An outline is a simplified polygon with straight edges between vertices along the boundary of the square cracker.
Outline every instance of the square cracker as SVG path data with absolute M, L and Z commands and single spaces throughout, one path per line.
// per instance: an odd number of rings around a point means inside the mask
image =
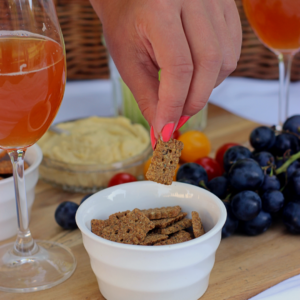
M 115 219 L 115 223 L 111 222 L 109 226 L 104 228 L 101 234 L 101 237 L 113 241 L 121 243 L 130 244 L 138 244 L 142 243 L 145 239 L 148 232 L 156 226 L 138 209 L 134 209 L 134 210 L 128 213 L 124 216 L 118 219 Z
M 0 174 L 4 175 L 9 174 L 13 174 L 13 166 L 10 160 L 1 160 L 0 163 Z M 25 170 L 29 167 L 28 163 L 24 161 L 24 170 Z
M 145 239 L 140 245 L 152 245 L 161 241 L 165 240 L 169 238 L 169 236 L 167 235 L 152 233 L 150 234 L 148 234 Z
M 146 174 L 146 178 L 155 182 L 167 185 L 171 185 L 174 177 L 176 168 L 183 148 L 183 143 L 180 141 L 171 138 L 169 142 L 163 142 L 159 137 L 156 146 L 150 165 Z
M 101 236 L 101 234 L 104 228 L 110 225 L 110 221 L 108 220 L 100 220 L 95 219 L 91 220 L 91 231 L 95 234 L 99 236 Z
M 165 228 L 173 224 L 174 223 L 179 221 L 185 218 L 187 214 L 188 213 L 180 213 L 179 215 L 173 218 L 169 218 L 156 220 L 152 220 L 155 226 L 155 228 Z
M 179 230 L 181 231 L 175 233 L 168 239 L 154 244 L 154 246 L 167 245 L 176 244 L 191 240 L 192 239 L 191 234 L 183 230 Z
M 172 218 L 178 216 L 181 210 L 181 207 L 179 206 L 176 206 L 172 207 L 166 207 L 150 209 L 142 210 L 142 211 L 150 220 L 157 219 Z
M 158 233 L 165 234 L 171 234 L 187 228 L 191 226 L 192 226 L 192 220 L 190 219 L 183 219 L 180 221 L 175 223 L 168 227 L 162 229 L 158 229 Z
M 199 215 L 198 212 L 192 211 L 192 225 L 193 231 L 195 238 L 202 236 L 205 232 Z
M 115 213 L 109 216 L 109 220 L 110 220 L 112 224 L 115 223 L 119 222 L 123 217 L 127 216 L 127 215 L 130 211 L 131 210 L 127 210 L 127 211 Z

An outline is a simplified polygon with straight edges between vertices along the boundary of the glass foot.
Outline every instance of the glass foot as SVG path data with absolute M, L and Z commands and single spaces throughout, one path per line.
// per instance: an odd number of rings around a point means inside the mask
M 7 292 L 14 292 L 18 293 L 38 291 L 50 288 L 61 283 L 70 277 L 73 273 L 76 267 L 76 261 L 74 256 L 69 249 L 62 245 L 54 242 L 42 241 L 35 241 L 37 248 L 36 254 L 25 256 L 19 256 L 13 251 L 14 243 L 7 244 L 0 247 L 0 290 Z

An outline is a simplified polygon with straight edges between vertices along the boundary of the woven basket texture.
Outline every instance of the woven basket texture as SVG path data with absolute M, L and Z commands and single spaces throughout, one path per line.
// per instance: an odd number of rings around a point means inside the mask
M 102 25 L 88 0 L 54 0 L 65 41 L 67 55 L 68 79 L 84 79 L 109 78 L 108 58 L 106 49 L 101 40 L 102 32 Z M 260 42 L 251 28 L 248 22 L 243 9 L 242 0 L 235 0 L 240 14 L 242 24 L 243 36 L 243 40 L 241 56 L 236 70 L 230 76 L 234 76 L 267 79 L 278 79 L 278 60 L 275 54 L 268 49 Z M 293 61 L 291 79 L 293 81 L 300 80 L 300 54 L 297 54 Z
M 107 51 L 102 42 L 102 26 L 99 19 L 88 0 L 54 0 L 56 7 L 58 17 L 64 38 L 65 42 L 67 61 L 67 77 L 69 80 L 88 79 L 104 79 L 109 78 L 108 58 Z

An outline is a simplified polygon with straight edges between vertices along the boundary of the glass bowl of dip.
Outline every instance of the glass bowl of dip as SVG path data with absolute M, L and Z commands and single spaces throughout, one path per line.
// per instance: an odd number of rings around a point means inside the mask
M 141 124 L 132 124 L 129 119 L 122 117 L 112 117 L 108 118 L 98 117 L 91 117 L 89 118 L 76 120 L 71 122 L 66 122 L 55 125 L 57 128 L 62 129 L 64 133 L 60 134 L 48 131 L 39 143 L 44 155 L 42 162 L 39 169 L 41 179 L 50 184 L 68 191 L 86 193 L 93 193 L 107 187 L 109 181 L 115 174 L 123 172 L 129 173 L 136 177 L 138 180 L 143 179 L 143 173 L 144 165 L 152 153 L 152 149 L 148 132 Z

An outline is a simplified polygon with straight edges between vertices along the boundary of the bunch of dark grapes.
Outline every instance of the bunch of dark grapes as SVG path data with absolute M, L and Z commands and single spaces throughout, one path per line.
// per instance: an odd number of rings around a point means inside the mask
M 250 136 L 250 143 L 253 148 L 252 152 L 247 148 L 239 145 L 233 146 L 226 151 L 223 157 L 223 162 L 225 173 L 221 176 L 208 181 L 205 171 L 202 167 L 193 163 L 182 165 L 177 174 L 177 180 L 196 185 L 207 189 L 224 201 L 227 212 L 227 219 L 222 230 L 222 236 L 227 237 L 238 231 L 251 236 L 261 234 L 267 230 L 275 219 L 281 219 L 290 233 L 300 233 L 300 115 L 295 115 L 286 120 L 281 131 L 277 131 L 274 127 L 261 126 L 253 130 Z

